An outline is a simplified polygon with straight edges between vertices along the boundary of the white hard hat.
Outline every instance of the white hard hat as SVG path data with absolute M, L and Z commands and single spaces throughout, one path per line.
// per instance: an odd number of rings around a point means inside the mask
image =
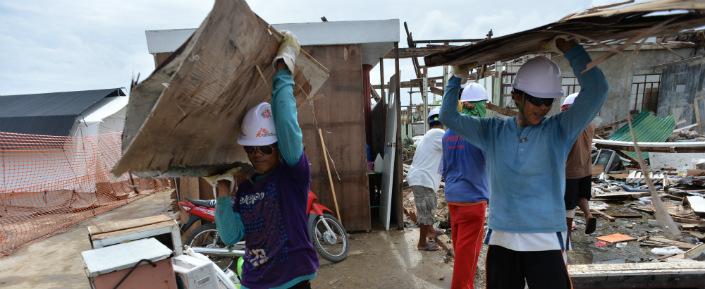
M 436 122 L 438 122 L 439 117 L 440 109 L 439 107 L 434 107 L 429 113 L 428 118 L 427 118 L 429 123 Z
M 237 143 L 244 146 L 263 146 L 272 144 L 278 141 L 272 113 L 271 106 L 268 102 L 262 102 L 248 111 L 244 116 L 241 127 L 241 133 L 237 140 Z
M 438 107 L 436 107 L 432 109 L 429 113 L 429 117 L 436 115 L 439 115 L 440 111 L 440 108 Z
M 563 94 L 561 84 L 561 74 L 560 69 L 556 63 L 543 56 L 539 56 L 529 60 L 519 68 L 513 83 L 513 88 L 524 92 L 534 97 L 541 98 L 560 98 Z
M 487 92 L 483 86 L 477 83 L 473 82 L 467 84 L 462 92 L 460 99 L 461 102 L 474 101 L 488 100 Z
M 571 94 L 566 97 L 562 104 L 563 105 L 572 105 L 574 102 L 579 93 L 576 92 L 576 93 Z

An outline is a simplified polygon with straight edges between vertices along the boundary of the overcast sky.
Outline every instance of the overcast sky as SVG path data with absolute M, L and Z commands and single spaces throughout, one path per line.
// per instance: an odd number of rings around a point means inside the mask
M 139 73 L 142 80 L 154 70 L 153 58 L 147 51 L 144 30 L 155 29 L 194 28 L 200 24 L 212 7 L 213 0 L 151 0 L 145 1 L 125 0 L 1 0 L 0 5 L 0 95 L 127 87 L 131 78 Z M 496 0 L 420 1 L 416 0 L 396 1 L 342 1 L 320 0 L 303 1 L 285 0 L 247 1 L 254 11 L 270 23 L 318 22 L 325 15 L 329 21 L 354 20 L 400 19 L 401 23 L 407 21 L 415 39 L 482 38 L 490 28 L 498 36 L 531 28 L 557 20 L 570 13 L 581 11 L 591 6 L 614 2 L 609 0 L 560 0 L 508 1 Z M 403 62 L 402 80 L 412 78 L 409 64 Z M 372 75 L 372 83 L 379 83 L 377 72 Z M 404 35 L 401 47 L 406 47 Z

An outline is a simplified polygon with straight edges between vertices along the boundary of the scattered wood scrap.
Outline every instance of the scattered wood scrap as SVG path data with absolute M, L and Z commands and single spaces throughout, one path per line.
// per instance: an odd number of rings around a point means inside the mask
M 598 210 L 591 210 L 591 213 L 596 214 L 605 218 L 611 222 L 614 222 L 615 220 L 616 219 L 612 216 L 608 215 L 608 214 Z
M 627 192 L 621 191 L 623 192 L 614 192 L 599 194 L 595 194 L 593 201 L 594 200 L 601 199 L 599 200 L 608 199 L 614 200 L 629 199 L 637 199 L 640 197 L 647 196 L 651 193 L 647 192 Z
M 689 250 L 697 246 L 696 245 L 684 242 L 668 239 L 664 237 L 660 236 L 651 236 L 639 241 L 640 245 L 644 246 L 655 247 L 662 247 L 675 246 L 681 249 Z
M 701 261 L 705 261 L 705 244 L 701 244 L 689 250 L 684 253 L 685 257 L 689 259 Z

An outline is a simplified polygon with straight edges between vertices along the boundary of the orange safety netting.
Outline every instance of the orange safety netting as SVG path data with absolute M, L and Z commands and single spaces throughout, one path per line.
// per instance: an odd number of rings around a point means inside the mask
M 127 174 L 115 177 L 109 171 L 121 156 L 121 132 L 81 137 L 34 135 L 0 132 L 0 256 L 7 255 L 20 246 L 32 240 L 50 236 L 88 218 L 126 204 L 156 190 L 165 189 L 172 185 L 168 180 L 150 179 L 131 177 Z

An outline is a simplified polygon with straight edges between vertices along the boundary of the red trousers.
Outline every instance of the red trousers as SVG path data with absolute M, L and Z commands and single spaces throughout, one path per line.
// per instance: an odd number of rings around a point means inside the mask
M 487 203 L 484 201 L 473 203 L 448 203 L 450 216 L 451 228 L 451 237 L 455 253 L 454 264 L 451 286 L 451 289 L 474 289 L 474 280 L 477 269 L 477 264 L 482 244 L 484 232 L 485 212 Z

